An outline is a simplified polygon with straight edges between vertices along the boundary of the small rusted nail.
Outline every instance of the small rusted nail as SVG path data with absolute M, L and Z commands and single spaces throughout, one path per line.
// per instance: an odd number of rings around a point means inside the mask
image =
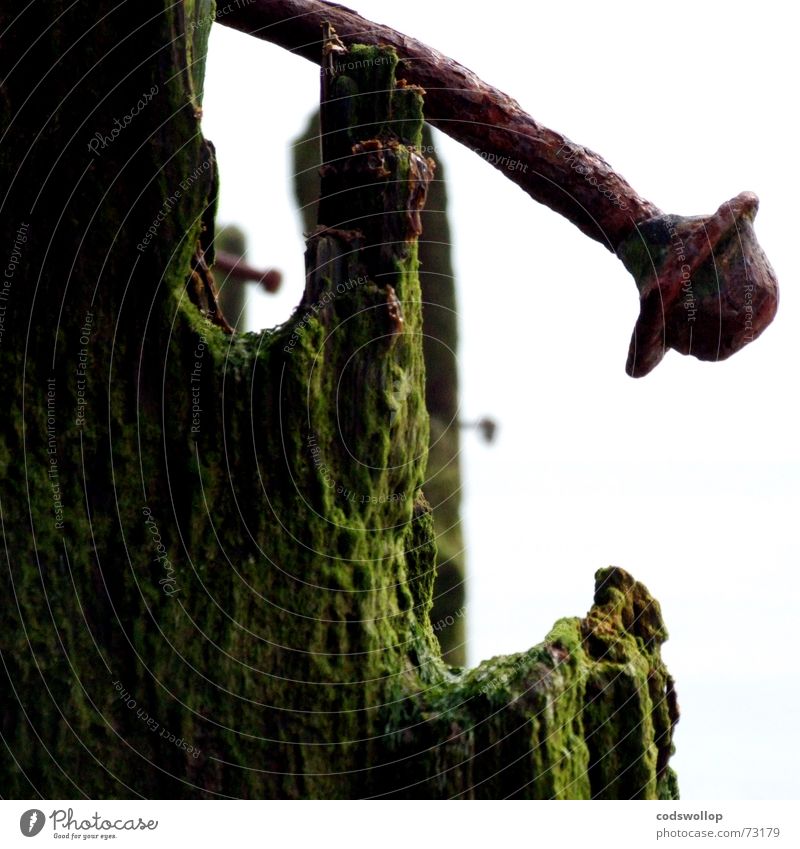
M 459 427 L 463 429 L 476 429 L 479 433 L 481 437 L 487 444 L 491 444 L 495 439 L 498 427 L 497 422 L 493 419 L 487 417 L 483 417 L 477 421 L 473 422 L 458 421 Z
M 709 361 L 724 360 L 759 336 L 776 315 L 779 297 L 776 276 L 755 235 L 753 223 L 758 207 L 756 194 L 744 192 L 724 204 L 712 215 L 691 217 L 661 215 L 641 222 L 617 250 L 617 254 L 635 278 L 640 294 L 641 307 L 630 345 L 626 370 L 631 376 L 640 377 L 649 373 L 661 360 L 669 348 Z
M 240 283 L 257 282 L 269 293 L 273 293 L 279 290 L 282 280 L 282 276 L 280 272 L 274 269 L 264 270 L 257 269 L 243 261 L 240 257 L 221 251 L 216 251 L 214 257 L 214 268 L 223 273 L 235 281 Z

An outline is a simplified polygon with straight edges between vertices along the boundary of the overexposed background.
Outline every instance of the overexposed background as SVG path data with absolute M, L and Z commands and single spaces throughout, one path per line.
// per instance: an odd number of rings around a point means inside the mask
M 364 16 L 407 32 L 458 60 L 513 97 L 538 120 L 602 154 L 642 194 L 670 213 L 707 214 L 743 189 L 755 190 L 762 200 L 756 230 L 782 284 L 779 316 L 762 338 L 727 362 L 709 365 L 671 352 L 650 376 L 637 381 L 625 376 L 624 363 L 639 304 L 633 280 L 614 257 L 558 215 L 539 205 L 477 156 L 438 133 L 435 152 L 447 164 L 459 304 L 462 419 L 490 415 L 501 424 L 497 443 L 487 447 L 470 431 L 463 438 L 464 508 L 469 567 L 469 661 L 528 648 L 543 638 L 557 617 L 583 614 L 591 604 L 594 570 L 613 563 L 632 572 L 660 601 L 672 637 L 663 651 L 678 688 L 683 717 L 677 731 L 675 764 L 684 798 L 796 798 L 798 794 L 798 686 L 795 624 L 800 606 L 799 554 L 800 464 L 796 365 L 800 360 L 796 256 L 797 124 L 793 90 L 798 79 L 796 30 L 787 4 L 584 2 L 566 4 L 350 0 Z M 279 296 L 251 295 L 250 329 L 276 325 L 286 319 L 302 293 L 304 244 L 292 198 L 290 144 L 318 101 L 319 69 L 272 45 L 215 25 L 208 60 L 203 131 L 216 144 L 222 175 L 220 221 L 238 223 L 248 232 L 251 262 L 283 270 L 285 283 Z

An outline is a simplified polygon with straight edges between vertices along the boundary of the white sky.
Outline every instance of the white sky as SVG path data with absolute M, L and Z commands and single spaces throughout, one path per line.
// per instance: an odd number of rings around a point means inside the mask
M 798 794 L 798 668 L 794 627 L 800 607 L 800 549 L 796 531 L 800 509 L 800 463 L 796 366 L 800 359 L 796 242 L 798 176 L 792 153 L 796 148 L 796 28 L 787 3 L 583 3 L 561 4 L 351 0 L 358 12 L 415 36 L 463 63 L 517 99 L 538 120 L 599 152 L 643 195 L 668 212 L 702 215 L 747 188 L 762 199 L 755 230 L 782 284 L 779 316 L 763 337 L 725 363 L 707 364 L 671 352 L 650 376 L 636 382 L 623 372 L 628 344 L 639 306 L 634 281 L 614 257 L 559 216 L 535 202 L 478 157 L 439 133 L 435 146 L 448 171 L 460 311 L 462 407 L 465 420 L 489 414 L 501 424 L 497 443 L 489 448 L 467 432 L 464 441 L 464 516 L 469 548 L 469 661 L 537 644 L 560 616 L 582 615 L 591 603 L 594 570 L 610 563 L 630 570 L 660 600 L 671 638 L 664 649 L 683 709 L 674 761 L 684 798 L 796 798 Z M 303 243 L 291 196 L 289 144 L 317 103 L 319 74 L 313 65 L 269 44 L 215 26 L 208 60 L 204 130 L 217 146 L 222 175 L 220 220 L 239 223 L 249 233 L 251 261 L 282 269 L 286 281 L 279 297 L 253 296 L 251 327 L 273 326 L 285 320 L 303 291 Z

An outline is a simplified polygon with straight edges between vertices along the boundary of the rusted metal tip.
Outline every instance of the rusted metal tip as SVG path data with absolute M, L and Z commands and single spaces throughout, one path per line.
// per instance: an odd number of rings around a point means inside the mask
M 239 283 L 256 282 L 260 284 L 264 290 L 270 293 L 276 292 L 280 289 L 282 278 L 281 272 L 274 269 L 263 270 L 255 268 L 242 260 L 239 256 L 222 251 L 216 250 L 215 255 L 214 269 L 224 274 L 232 280 Z
M 777 278 L 756 237 L 753 224 L 758 207 L 758 198 L 753 192 L 743 192 L 720 206 L 713 215 L 690 217 L 663 215 L 642 222 L 617 250 L 617 254 L 635 278 L 640 294 L 640 313 L 631 339 L 626 370 L 632 377 L 641 377 L 653 370 L 670 348 L 702 360 L 715 361 L 726 359 L 759 336 L 775 317 L 779 299 Z

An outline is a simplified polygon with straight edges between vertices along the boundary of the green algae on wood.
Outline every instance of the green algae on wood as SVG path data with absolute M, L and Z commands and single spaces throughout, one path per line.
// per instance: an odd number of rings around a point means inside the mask
M 408 764 L 394 777 L 402 797 L 498 798 L 569 799 L 610 798 L 677 798 L 677 781 L 668 764 L 678 712 L 673 685 L 660 657 L 660 646 L 666 636 L 658 605 L 646 588 L 621 569 L 609 568 L 596 573 L 595 603 L 585 619 L 563 619 L 557 622 L 543 644 L 520 654 L 494 658 L 428 689 L 412 710 L 406 710 L 402 720 L 414 733 L 394 735 L 396 764 Z
M 458 339 L 455 282 L 451 256 L 445 170 L 437 157 L 434 178 L 429 182 L 426 205 L 420 212 L 423 231 L 418 242 L 419 274 L 423 317 L 423 350 L 426 374 L 425 397 L 430 420 L 430 435 L 424 492 L 432 507 L 437 553 L 437 561 L 431 621 L 445 661 L 452 666 L 466 666 L 466 575 L 465 548 L 460 515 L 461 484 L 458 409 L 458 380 L 457 357 Z M 319 114 L 314 112 L 306 126 L 293 143 L 294 187 L 304 230 L 309 234 L 318 222 L 319 172 L 321 166 Z M 422 130 L 422 145 L 418 152 L 435 159 L 431 130 L 426 124 Z M 402 380 L 391 381 L 392 395 L 400 400 L 407 390 Z

